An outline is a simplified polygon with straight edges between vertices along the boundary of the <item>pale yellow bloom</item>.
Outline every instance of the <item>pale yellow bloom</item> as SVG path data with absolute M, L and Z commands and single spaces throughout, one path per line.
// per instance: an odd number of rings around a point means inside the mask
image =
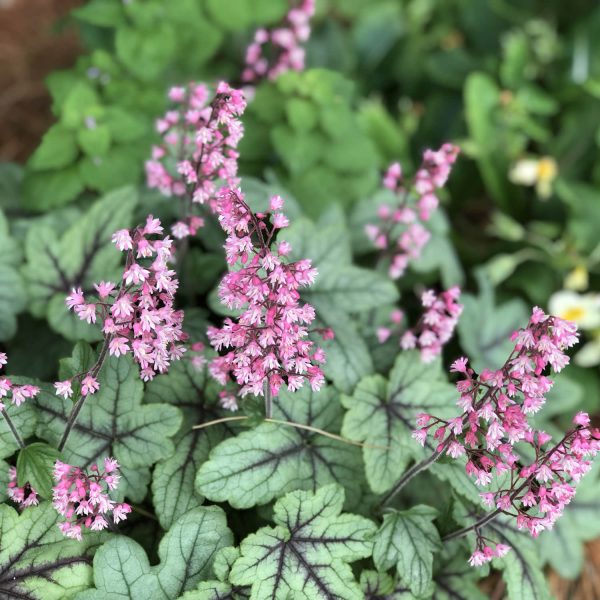
M 537 194 L 543 199 L 547 199 L 552 194 L 552 185 L 558 173 L 558 167 L 556 162 L 552 157 L 547 156 L 538 158 L 524 158 L 518 161 L 512 168 L 509 173 L 509 178 L 514 184 L 529 186 L 535 186 Z
M 567 275 L 564 281 L 564 287 L 569 290 L 582 291 L 586 290 L 589 284 L 589 278 L 587 268 L 583 265 L 578 265 Z
M 569 290 L 562 290 L 552 295 L 549 301 L 549 312 L 553 315 L 575 323 L 580 329 L 594 329 L 600 327 L 600 294 L 588 294 L 582 295 Z

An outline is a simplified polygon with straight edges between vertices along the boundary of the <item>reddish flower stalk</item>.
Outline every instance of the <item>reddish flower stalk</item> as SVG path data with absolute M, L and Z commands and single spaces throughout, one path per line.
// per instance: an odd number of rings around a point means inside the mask
M 238 117 L 244 112 L 246 104 L 241 91 L 231 88 L 226 82 L 220 82 L 210 102 L 211 92 L 205 84 L 190 83 L 185 87 L 173 87 L 169 92 L 169 99 L 175 103 L 175 108 L 167 112 L 163 118 L 157 121 L 157 130 L 163 137 L 163 144 L 153 147 L 151 160 L 146 162 L 147 185 L 160 191 L 163 195 L 179 197 L 185 200 L 183 218 L 172 226 L 171 230 L 174 237 L 180 239 L 195 235 L 204 222 L 201 216 L 193 214 L 193 206 L 206 203 L 213 209 L 220 180 L 230 187 L 238 186 L 238 157 L 237 146 L 243 134 L 243 125 Z
M 456 286 L 438 295 L 432 290 L 428 290 L 423 293 L 421 300 L 424 311 L 422 316 L 414 327 L 404 331 L 400 325 L 403 315 L 400 310 L 394 310 L 391 315 L 392 327 L 380 327 L 377 331 L 378 338 L 381 344 L 395 334 L 400 334 L 400 345 L 403 350 L 407 350 L 416 348 L 420 351 L 422 362 L 428 363 L 434 360 L 442 351 L 443 346 L 451 339 L 463 308 L 457 301 L 460 295 L 460 289 Z
M 273 29 L 260 28 L 255 33 L 253 42 L 249 45 L 246 51 L 246 67 L 242 75 L 243 82 L 256 83 L 263 79 L 273 80 L 289 70 L 301 71 L 304 69 L 305 51 L 301 44 L 310 38 L 310 21 L 315 11 L 315 0 L 301 0 L 298 5 L 290 9 L 281 26 Z M 264 54 L 267 47 L 274 56 L 270 61 Z
M 478 486 L 494 485 L 496 490 L 480 494 L 486 505 L 497 508 L 495 512 L 481 519 L 475 524 L 448 536 L 448 540 L 475 530 L 477 536 L 477 546 L 469 562 L 476 566 L 506 553 L 507 547 L 500 545 L 493 548 L 479 529 L 501 513 L 515 517 L 519 529 L 527 528 L 533 537 L 553 525 L 575 493 L 574 485 L 592 465 L 588 459 L 600 450 L 600 431 L 589 428 L 589 416 L 580 412 L 574 419 L 576 426 L 555 447 L 549 447 L 551 436 L 532 427 L 527 416 L 540 410 L 553 383 L 544 373 L 549 366 L 557 373 L 570 362 L 565 350 L 577 342 L 576 326 L 559 318 L 545 315 L 539 308 L 534 308 L 528 326 L 511 335 L 516 346 L 506 362 L 497 372 L 486 369 L 479 376 L 468 366 L 466 357 L 453 362 L 451 371 L 462 374 L 463 378 L 456 385 L 461 396 L 457 404 L 464 411 L 461 415 L 449 420 L 426 414 L 417 415 L 418 428 L 413 435 L 422 445 L 431 431 L 437 444 L 436 450 L 429 464 L 443 453 L 454 457 L 467 456 L 466 473 L 475 477 Z M 532 463 L 526 466 L 522 464 L 521 452 L 516 451 L 516 444 L 530 446 L 535 457 Z M 401 486 L 397 485 L 390 496 L 398 492 Z
M 232 379 L 240 385 L 240 395 L 252 394 L 265 396 L 268 416 L 270 416 L 270 398 L 277 395 L 282 384 L 292 391 L 299 389 L 307 379 L 314 390 L 318 390 L 324 382 L 323 373 L 317 364 L 325 360 L 324 352 L 307 339 L 310 323 L 315 319 L 315 311 L 311 306 L 300 302 L 299 288 L 310 285 L 317 274 L 309 260 L 289 262 L 286 258 L 292 247 L 285 241 L 276 243 L 275 238 L 279 230 L 288 225 L 288 220 L 280 210 L 284 201 L 278 196 L 271 198 L 271 213 L 254 213 L 246 203 L 240 190 L 224 189 L 216 206 L 220 223 L 227 235 L 225 247 L 228 264 L 237 267 L 224 276 L 218 289 L 222 303 L 231 309 L 242 309 L 242 314 L 236 319 L 227 318 L 221 328 L 210 327 L 208 331 L 209 340 L 216 350 L 230 349 L 227 353 L 212 360 L 209 371 L 222 386 Z
M 128 230 L 117 231 L 112 237 L 117 249 L 126 252 L 126 261 L 120 285 L 110 282 L 95 284 L 98 298 L 89 303 L 81 289 L 74 289 L 65 302 L 81 319 L 91 323 L 101 322 L 104 335 L 104 342 L 97 361 L 89 370 L 75 375 L 69 379 L 55 383 L 56 393 L 66 398 L 73 395 L 72 382 L 76 381 L 80 384 L 81 396 L 72 409 L 58 450 L 63 449 L 72 428 L 87 396 L 95 393 L 100 387 L 97 377 L 107 356 L 112 355 L 117 357 L 130 353 L 139 366 L 141 378 L 146 382 L 157 374 L 166 372 L 172 360 L 178 360 L 185 351 L 182 343 L 187 337 L 182 330 L 183 312 L 174 309 L 175 294 L 179 284 L 174 271 L 167 265 L 172 256 L 172 241 L 168 236 L 162 237 L 163 230 L 159 220 L 149 216 L 144 226 Z
M 403 275 L 411 260 L 416 260 L 431 236 L 422 223 L 428 221 L 439 204 L 435 191 L 444 186 L 448 178 L 459 151 L 458 147 L 445 143 L 438 151 L 426 150 L 423 155 L 422 163 L 413 180 L 408 182 L 404 180 L 400 163 L 395 163 L 390 166 L 383 179 L 384 187 L 395 193 L 399 200 L 397 206 L 382 205 L 377 213 L 382 223 L 367 225 L 365 229 L 367 235 L 377 249 L 382 250 L 382 258 L 392 258 L 388 273 L 392 279 L 398 279 Z

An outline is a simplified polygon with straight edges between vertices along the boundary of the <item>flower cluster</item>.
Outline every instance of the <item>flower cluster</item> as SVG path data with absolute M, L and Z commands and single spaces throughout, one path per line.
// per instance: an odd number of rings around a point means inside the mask
M 569 363 L 565 350 L 577 343 L 576 325 L 549 315 L 535 307 L 527 327 L 513 333 L 514 349 L 505 364 L 498 370 L 484 369 L 479 376 L 468 365 L 467 358 L 460 358 L 453 363 L 451 370 L 462 375 L 456 386 L 460 396 L 458 404 L 463 413 L 449 421 L 427 414 L 417 415 L 418 428 L 412 435 L 423 445 L 430 432 L 437 443 L 437 454 L 446 453 L 455 458 L 466 456 L 466 473 L 474 478 L 478 486 L 494 486 L 497 490 L 480 494 L 486 504 L 515 517 L 519 528 L 527 528 L 534 537 L 541 531 L 552 526 L 574 494 L 570 481 L 576 482 L 589 469 L 590 463 L 585 459 L 600 450 L 600 432 L 588 428 L 589 418 L 582 413 L 575 417 L 576 429 L 570 432 L 553 448 L 549 449 L 550 435 L 533 427 L 528 417 L 541 409 L 553 382 L 545 373 L 548 367 L 558 373 Z M 484 538 L 478 532 L 478 548 L 471 558 L 471 564 L 481 564 L 499 555 L 484 543 Z M 522 464 L 522 452 L 517 452 L 516 443 L 529 446 L 536 459 L 527 467 Z
M 428 363 L 441 353 L 443 346 L 449 341 L 452 336 L 463 308 L 457 301 L 460 296 L 460 289 L 456 286 L 437 295 L 433 290 L 426 290 L 421 297 L 421 302 L 424 310 L 422 316 L 414 327 L 404 332 L 400 338 L 400 345 L 403 350 L 418 348 L 420 352 L 422 361 Z M 398 330 L 402 319 L 402 313 L 398 310 L 394 310 L 391 315 L 392 327 L 380 327 L 377 331 L 378 338 L 381 343 L 385 342 L 390 336 Z
M 391 256 L 389 274 L 391 278 L 398 279 L 403 275 L 411 260 L 417 260 L 431 235 L 422 223 L 428 221 L 439 204 L 436 190 L 444 186 L 448 178 L 459 151 L 458 147 L 445 143 L 438 151 L 429 149 L 424 152 L 421 166 L 411 182 L 405 182 L 400 164 L 396 162 L 390 166 L 383 179 L 383 186 L 394 193 L 400 200 L 400 204 L 394 207 L 385 204 L 379 207 L 378 214 L 381 224 L 368 224 L 365 229 L 367 235 L 377 249 L 384 251 Z M 412 193 L 416 196 L 416 201 L 410 204 Z
M 162 236 L 163 230 L 159 220 L 150 215 L 144 225 L 131 230 L 119 230 L 112 237 L 118 250 L 126 252 L 126 262 L 120 285 L 112 282 L 102 282 L 95 284 L 98 300 L 88 301 L 81 289 L 76 289 L 66 298 L 66 303 L 81 319 L 91 323 L 101 320 L 108 354 L 118 357 L 131 352 L 141 370 L 141 376 L 144 381 L 152 379 L 156 373 L 163 373 L 168 370 L 171 360 L 179 359 L 185 350 L 181 343 L 186 337 L 182 330 L 183 312 L 174 309 L 174 297 L 179 284 L 174 271 L 169 268 L 168 263 L 172 254 L 172 239 Z M 96 370 L 77 375 L 81 382 L 82 395 L 93 394 L 97 389 Z M 73 395 L 71 380 L 54 383 L 57 393 L 65 397 Z
M 315 0 L 301 0 L 299 5 L 290 9 L 282 26 L 269 30 L 261 28 L 256 31 L 253 42 L 248 46 L 246 53 L 246 67 L 242 75 L 243 82 L 253 83 L 265 78 L 272 80 L 290 70 L 300 71 L 304 69 L 305 52 L 302 43 L 308 40 L 310 33 L 310 20 L 315 11 Z M 265 55 L 266 45 L 274 56 L 271 62 Z
M 238 117 L 244 112 L 246 104 L 241 91 L 231 88 L 226 82 L 220 82 L 212 99 L 207 85 L 191 83 L 186 87 L 173 87 L 169 92 L 169 99 L 177 105 L 157 121 L 157 129 L 163 138 L 163 144 L 153 147 L 151 160 L 146 162 L 147 186 L 160 190 L 163 195 L 180 197 L 185 200 L 185 217 L 172 226 L 172 235 L 179 239 L 195 234 L 204 223 L 200 216 L 192 214 L 193 204 L 208 204 L 213 207 L 219 180 L 229 186 L 236 186 L 239 182 L 237 175 L 239 154 L 236 149 L 243 134 L 243 125 Z
M 108 491 L 117 489 L 120 479 L 119 466 L 116 460 L 106 457 L 103 462 L 104 470 L 100 471 L 97 465 L 92 465 L 88 472 L 76 467 L 57 461 L 54 468 L 54 477 L 56 484 L 53 489 L 53 505 L 60 515 L 64 516 L 66 520 L 57 525 L 65 536 L 76 539 L 82 540 L 82 529 L 99 530 L 105 529 L 109 523 L 107 519 L 111 517 L 115 524 L 127 518 L 126 515 L 131 512 L 131 507 L 125 503 L 116 503 L 109 498 Z
M 40 391 L 39 387 L 27 384 L 21 385 L 16 385 L 7 377 L 0 377 L 0 411 L 4 411 L 5 405 L 1 399 L 10 397 L 11 400 L 14 405 L 19 406 L 28 399 L 37 396 Z M 0 351 L 0 369 L 7 364 L 7 355 Z
M 24 507 L 32 506 L 39 504 L 39 498 L 35 489 L 27 482 L 21 487 L 18 486 L 17 481 L 17 471 L 15 467 L 11 466 L 9 469 L 9 480 L 7 492 L 10 499 Z
M 219 221 L 227 236 L 225 246 L 228 263 L 236 267 L 223 277 L 219 287 L 220 300 L 230 309 L 242 309 L 241 315 L 236 319 L 227 318 L 221 328 L 210 327 L 208 331 L 209 340 L 216 351 L 231 348 L 229 352 L 212 360 L 209 369 L 214 378 L 224 386 L 232 377 L 241 387 L 241 397 L 249 393 L 261 396 L 264 392 L 263 386 L 267 381 L 271 393 L 276 396 L 283 383 L 292 391 L 299 389 L 307 378 L 313 390 L 319 389 L 325 379 L 318 364 L 325 360 L 324 352 L 307 339 L 310 325 L 316 316 L 313 307 L 300 301 L 299 288 L 313 284 L 316 274 L 309 259 L 290 262 L 285 259 L 292 249 L 286 241 L 275 243 L 277 232 L 288 225 L 287 217 L 281 212 L 283 201 L 278 195 L 270 199 L 271 213 L 253 213 L 244 200 L 241 191 L 228 189 L 222 192 L 217 207 Z

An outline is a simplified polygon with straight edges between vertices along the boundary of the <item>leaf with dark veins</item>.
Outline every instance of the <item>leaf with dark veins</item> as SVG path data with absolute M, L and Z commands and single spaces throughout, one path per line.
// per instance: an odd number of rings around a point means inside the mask
M 368 376 L 359 383 L 352 396 L 341 396 L 341 402 L 348 410 L 344 419 L 342 434 L 353 440 L 364 442 L 363 454 L 367 479 L 372 490 L 376 493 L 383 493 L 389 490 L 403 473 L 411 459 L 421 457 L 422 449 L 410 436 L 416 425 L 416 414 L 423 412 L 442 416 L 453 416 L 457 412 L 455 404 L 456 394 L 454 387 L 447 383 L 441 369 L 440 360 L 424 365 L 417 351 L 400 353 L 387 381 L 382 375 Z
M 348 563 L 370 556 L 373 544 L 370 540 L 376 529 L 375 524 L 369 520 L 353 514 L 341 513 L 344 500 L 343 489 L 333 484 L 319 489 L 314 493 L 302 491 L 291 492 L 275 503 L 273 519 L 276 527 L 264 527 L 248 537 L 241 543 L 240 550 L 241 556 L 234 562 L 230 575 L 230 581 L 235 585 L 251 585 L 251 600 L 275 599 L 292 597 L 297 600 L 360 600 L 364 597 Z
M 111 236 L 118 229 L 130 227 L 137 196 L 133 188 L 128 187 L 112 192 L 96 202 L 60 236 L 58 231 L 46 223 L 35 223 L 28 231 L 25 247 L 26 261 L 23 271 L 29 293 L 30 309 L 34 316 L 47 319 L 52 328 L 69 339 L 92 341 L 100 339 L 99 329 L 88 325 L 66 310 L 64 299 L 72 288 L 81 286 L 85 291 L 93 290 L 92 284 L 103 279 L 114 279 L 118 277 L 122 256 L 111 243 Z
M 403 584 L 409 588 L 419 598 L 431 593 L 432 583 L 433 557 L 442 547 L 439 534 L 433 522 L 438 515 L 437 511 L 431 507 L 423 505 L 419 505 L 405 511 L 395 511 L 387 513 L 383 519 L 383 523 L 377 532 L 373 553 L 373 560 L 378 570 L 387 571 L 394 566 Z
M 407 587 L 402 584 L 396 582 L 390 575 L 376 571 L 364 570 L 360 576 L 360 587 L 364 594 L 365 600 L 414 600 L 414 596 Z
M 96 553 L 93 563 L 94 584 L 96 589 L 78 593 L 76 600 L 173 600 L 194 587 L 202 579 L 213 575 L 212 564 L 216 553 L 220 548 L 231 545 L 233 537 L 227 526 L 225 514 L 219 507 L 211 506 L 192 509 L 177 520 L 161 540 L 158 551 L 160 564 L 152 567 L 144 550 L 138 543 L 129 538 L 118 536 L 105 543 Z
M 8 505 L 0 505 L 0 598 L 26 600 L 70 599 L 78 592 L 90 586 L 92 577 L 91 558 L 94 549 L 107 535 L 86 534 L 81 542 L 65 538 L 57 527 L 58 514 L 50 503 L 43 503 L 38 506 L 27 508 L 20 515 Z
M 171 437 L 177 432 L 181 424 L 181 413 L 177 408 L 164 404 L 142 405 L 143 384 L 139 377 L 139 370 L 130 357 L 108 358 L 99 376 L 100 390 L 86 400 L 63 451 L 64 461 L 82 467 L 88 467 L 110 455 L 120 462 L 122 479 L 116 493 L 119 499 L 126 495 L 133 501 L 140 501 L 144 498 L 149 478 L 149 467 L 173 453 L 174 447 Z M 52 445 L 56 445 L 61 438 L 72 405 L 71 401 L 56 397 L 50 389 L 44 389 L 36 400 L 39 421 L 37 431 L 38 437 L 45 439 Z
M 479 589 L 477 583 L 482 573 L 477 569 L 473 569 L 468 563 L 468 556 L 462 550 L 462 546 L 455 542 L 446 545 L 435 570 L 434 578 L 435 590 L 431 600 L 485 600 L 489 597 Z
M 334 482 L 340 483 L 346 488 L 350 502 L 359 502 L 362 479 L 356 467 L 361 452 L 356 447 L 327 437 L 316 432 L 299 429 L 291 425 L 264 423 L 253 429 L 246 431 L 222 442 L 211 452 L 209 460 L 203 464 L 197 475 L 196 486 L 200 493 L 214 502 L 227 502 L 235 508 L 246 508 L 266 503 L 294 489 L 314 490 L 323 485 Z M 339 431 L 342 415 L 337 393 L 332 387 L 324 388 L 315 394 L 306 386 L 294 394 L 284 391 L 274 402 L 274 418 L 318 428 L 334 434 Z
M 224 547 L 215 556 L 213 567 L 214 572 L 217 579 L 202 582 L 192 591 L 187 592 L 178 600 L 248 600 L 250 597 L 250 586 L 239 586 L 229 583 L 229 577 L 231 568 L 240 555 L 240 548 L 230 547 Z
M 19 406 L 14 405 L 5 399 L 6 410 L 10 417 L 16 429 L 24 440 L 30 437 L 35 433 L 37 421 L 37 413 L 31 400 L 26 401 Z M 16 452 L 19 448 L 9 427 L 4 418 L 0 415 L 0 458 L 5 458 L 10 456 Z M 11 376 L 10 379 L 13 384 L 21 385 L 28 384 L 34 384 L 42 387 L 42 384 L 29 378 L 15 376 Z
M 166 529 L 180 516 L 203 502 L 203 496 L 195 490 L 194 484 L 197 471 L 208 458 L 210 451 L 231 432 L 227 426 L 219 425 L 202 429 L 192 429 L 193 425 L 210 421 L 222 416 L 223 411 L 219 408 L 217 387 L 207 375 L 205 368 L 198 370 L 186 359 L 172 365 L 168 374 L 156 378 L 146 386 L 145 401 L 151 403 L 168 403 L 178 407 L 183 412 L 184 418 L 181 428 L 174 440 L 175 452 L 170 456 L 160 460 L 155 466 L 152 477 L 153 504 L 161 525 Z

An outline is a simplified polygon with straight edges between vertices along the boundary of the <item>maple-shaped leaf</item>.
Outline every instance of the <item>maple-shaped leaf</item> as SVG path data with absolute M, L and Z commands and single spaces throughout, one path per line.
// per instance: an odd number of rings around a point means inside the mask
M 26 263 L 23 270 L 29 296 L 30 309 L 34 316 L 46 318 L 53 329 L 69 339 L 93 341 L 101 339 L 100 329 L 89 325 L 65 309 L 65 298 L 73 287 L 82 287 L 84 291 L 93 291 L 92 283 L 99 281 L 118 278 L 122 256 L 111 243 L 111 236 L 117 230 L 131 226 L 132 214 L 138 197 L 133 188 L 128 187 L 112 192 L 94 203 L 91 208 L 62 233 L 59 224 L 54 228 L 45 222 L 36 223 L 28 230 L 25 247 Z
M 135 502 L 143 500 L 150 477 L 149 466 L 173 453 L 174 447 L 171 437 L 177 432 L 181 424 L 181 413 L 177 408 L 164 404 L 154 404 L 142 405 L 143 387 L 138 368 L 129 356 L 107 358 L 98 378 L 101 389 L 86 400 L 63 451 L 64 461 L 85 469 L 107 456 L 115 457 L 120 464 L 122 478 L 114 499 L 120 500 L 126 495 Z M 52 393 L 52 389 L 43 388 L 36 401 L 38 420 L 37 435 L 53 445 L 57 445 L 63 433 L 72 405 L 70 400 L 59 398 Z
M 169 456 L 158 461 L 152 473 L 152 488 L 153 502 L 156 513 L 162 526 L 168 529 L 174 521 L 190 509 L 201 505 L 204 498 L 196 490 L 194 485 L 196 474 L 201 465 L 208 460 L 209 452 L 230 433 L 230 429 L 225 425 L 212 426 L 204 429 L 192 429 L 193 425 L 200 424 L 217 418 L 222 415 L 218 402 L 218 386 L 208 376 L 205 368 L 197 369 L 189 360 L 182 360 L 172 365 L 168 374 L 156 378 L 147 385 L 144 401 L 153 404 L 169 403 L 179 408 L 184 416 L 180 429 L 174 438 L 175 451 Z
M 371 539 L 377 528 L 373 522 L 363 517 L 341 512 L 344 501 L 344 491 L 339 485 L 332 484 L 319 489 L 315 492 L 293 491 L 276 502 L 273 513 L 274 527 L 265 527 L 243 540 L 240 546 L 240 556 L 233 564 L 230 574 L 230 583 L 251 586 L 251 600 L 262 600 L 266 598 L 288 598 L 312 600 L 318 598 L 333 600 L 358 600 L 364 597 L 348 563 L 370 556 L 373 546 Z
M 79 591 L 89 587 L 92 577 L 91 558 L 94 549 L 106 538 L 106 534 L 100 535 L 92 532 L 85 535 L 82 541 L 72 540 L 64 537 L 57 526 L 58 514 L 50 503 L 43 503 L 38 506 L 26 508 L 20 515 L 9 505 L 0 505 L 0 597 L 8 599 L 30 600 L 70 599 Z
M 402 352 L 398 357 L 388 379 L 380 375 L 369 376 L 361 380 L 351 396 L 341 396 L 342 404 L 348 409 L 343 422 L 342 433 L 345 437 L 365 443 L 363 454 L 367 479 L 372 490 L 377 493 L 383 493 L 390 489 L 403 473 L 411 459 L 420 457 L 423 451 L 410 435 L 416 426 L 416 415 L 421 412 L 430 413 L 440 417 L 453 416 L 457 410 L 455 404 L 456 392 L 453 386 L 448 384 L 441 370 L 441 364 L 439 360 L 429 364 L 423 364 L 417 351 Z
M 99 548 L 94 557 L 93 568 L 94 590 L 88 590 L 77 595 L 77 600 L 174 600 L 184 592 L 191 589 L 202 579 L 213 574 L 212 565 L 215 554 L 220 548 L 231 545 L 233 537 L 226 523 L 225 514 L 219 507 L 196 507 L 178 519 L 164 536 L 159 545 L 158 554 L 160 561 L 159 565 L 151 566 L 145 551 L 138 543 L 129 538 L 121 536 L 115 537 Z
M 199 492 L 214 502 L 227 502 L 235 508 L 246 508 L 266 503 L 294 489 L 316 490 L 320 486 L 334 482 L 342 484 L 347 490 L 351 501 L 358 501 L 362 477 L 357 467 L 360 463 L 360 452 L 357 447 L 324 436 L 319 433 L 279 423 L 263 423 L 255 428 L 241 433 L 222 442 L 211 452 L 209 460 L 202 465 L 197 476 L 196 485 Z M 307 385 L 294 394 L 283 390 L 274 403 L 273 418 L 318 428 L 334 434 L 339 431 L 343 412 L 336 391 L 330 386 L 313 393 Z
M 378 570 L 385 571 L 395 567 L 402 582 L 418 597 L 425 596 L 432 588 L 433 555 L 441 550 L 441 542 L 439 534 L 433 522 L 438 514 L 436 509 L 421 504 L 405 511 L 392 511 L 384 516 L 383 523 L 377 533 L 373 553 L 373 560 Z

